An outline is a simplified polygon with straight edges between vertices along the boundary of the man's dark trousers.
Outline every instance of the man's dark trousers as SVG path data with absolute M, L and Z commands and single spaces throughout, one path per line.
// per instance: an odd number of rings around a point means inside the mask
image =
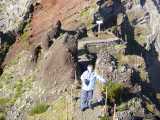
M 91 103 L 93 98 L 93 90 L 91 90 L 87 91 L 82 89 L 81 92 L 81 100 L 80 98 L 81 102 L 80 100 L 80 106 L 81 110 L 83 110 L 89 107 L 91 107 Z

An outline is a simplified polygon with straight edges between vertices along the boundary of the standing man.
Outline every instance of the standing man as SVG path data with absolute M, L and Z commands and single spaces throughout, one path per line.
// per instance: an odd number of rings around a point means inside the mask
M 80 107 L 81 111 L 85 111 L 85 109 L 89 108 L 93 109 L 92 101 L 93 97 L 93 91 L 95 87 L 96 80 L 100 80 L 102 83 L 106 83 L 106 80 L 101 77 L 95 73 L 93 69 L 93 65 L 88 65 L 87 69 L 81 76 L 82 87 L 81 94 Z

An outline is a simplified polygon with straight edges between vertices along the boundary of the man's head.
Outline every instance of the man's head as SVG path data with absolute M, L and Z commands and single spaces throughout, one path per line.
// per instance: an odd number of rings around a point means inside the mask
M 88 64 L 87 69 L 89 72 L 93 72 L 93 65 L 89 65 Z

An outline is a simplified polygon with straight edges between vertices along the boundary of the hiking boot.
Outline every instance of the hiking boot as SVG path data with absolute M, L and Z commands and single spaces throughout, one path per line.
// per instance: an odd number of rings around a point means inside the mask
M 97 100 L 98 105 L 105 105 L 105 99 L 102 98 L 102 99 Z
M 82 108 L 81 110 L 83 113 L 86 109 L 87 108 Z
M 95 110 L 94 109 L 94 108 L 92 104 L 89 105 L 89 109 Z

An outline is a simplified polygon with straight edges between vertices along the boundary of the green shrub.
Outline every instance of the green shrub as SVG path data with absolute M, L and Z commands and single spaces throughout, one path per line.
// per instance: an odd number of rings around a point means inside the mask
M 0 120 L 6 120 L 5 117 L 4 113 L 0 113 Z
M 35 107 L 34 105 L 30 112 L 30 115 L 40 114 L 46 112 L 49 107 L 50 106 L 44 103 L 38 103 L 40 104 L 36 104 Z
M 0 98 L 0 105 L 6 105 L 9 101 L 9 99 L 7 98 Z
M 2 4 L 0 4 L 0 12 L 4 12 L 3 11 L 4 8 Z
M 90 15 L 89 14 L 89 9 L 84 9 L 86 10 L 81 11 L 80 15 L 81 17 L 86 16 Z
M 14 96 L 11 100 L 10 98 L 9 105 L 14 105 L 15 101 L 16 103 L 17 98 L 15 97 Z
M 29 48 L 29 44 L 28 40 L 30 36 L 30 32 L 29 27 L 30 29 L 30 23 L 22 23 L 22 24 L 20 28 L 20 34 L 21 32 L 20 40 L 24 48 Z
M 21 80 L 17 81 L 14 87 L 15 87 L 15 96 L 16 98 L 20 97 L 23 92 L 22 90 L 23 86 L 23 82 L 24 81 Z
M 107 92 L 106 95 L 107 93 L 107 98 L 111 101 L 116 101 L 114 102 L 119 103 L 121 99 L 121 94 L 124 88 L 124 85 L 120 83 L 116 83 L 111 81 L 109 81 L 104 90 L 106 91 L 107 88 Z
M 27 31 L 26 31 L 21 35 L 20 40 L 22 40 L 24 42 L 28 40 L 29 36 L 29 32 Z
M 150 112 L 154 113 L 155 112 L 155 108 L 153 104 L 149 101 L 145 103 L 146 105 L 146 109 Z
M 13 59 L 10 63 L 11 65 L 15 65 L 18 64 L 19 60 L 21 56 L 20 55 L 16 55 L 15 59 L 14 57 Z
M 0 77 L 1 82 L 2 81 L 5 81 L 6 85 L 13 77 L 12 73 L 9 71 L 6 72 L 6 70 Z
M 123 103 L 121 104 L 118 106 L 117 106 L 116 110 L 119 111 L 124 111 L 128 109 L 128 104 L 127 103 Z
M 3 87 L 3 85 L 0 81 L 0 89 L 4 88 Z

